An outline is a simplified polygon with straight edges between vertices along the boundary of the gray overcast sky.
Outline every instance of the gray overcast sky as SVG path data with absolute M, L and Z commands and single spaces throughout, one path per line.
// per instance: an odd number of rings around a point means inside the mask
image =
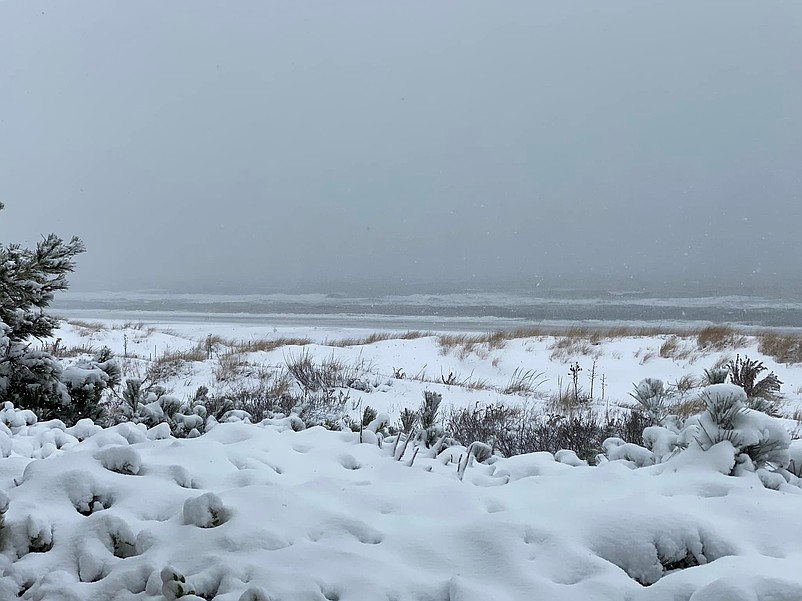
M 74 290 L 154 287 L 247 290 L 335 282 L 419 283 L 442 279 L 477 284 L 560 276 L 562 282 L 713 280 L 724 283 L 802 280 L 802 6 L 798 0 L 459 1 L 226 1 L 0 0 L 0 197 L 8 206 L 0 215 L 0 240 L 33 243 L 40 233 L 79 234 L 89 247 L 72 279 Z

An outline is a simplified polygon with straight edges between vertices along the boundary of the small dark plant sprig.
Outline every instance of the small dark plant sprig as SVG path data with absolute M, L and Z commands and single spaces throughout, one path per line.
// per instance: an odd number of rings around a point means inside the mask
M 728 430 L 732 430 L 737 417 L 745 412 L 746 409 L 734 394 L 719 394 L 706 391 L 701 394 L 702 399 L 705 404 L 706 410 L 712 421 L 719 429 Z
M 578 382 L 579 378 L 579 374 L 582 370 L 582 369 L 578 362 L 574 362 L 573 364 L 569 366 L 569 372 L 571 376 L 574 394 L 574 402 L 577 403 L 579 402 L 579 386 Z
M 441 371 L 441 382 L 446 385 L 457 385 L 457 375 L 453 372 L 449 372 L 448 376 L 443 375 Z
M 773 371 L 758 381 L 758 376 L 767 369 L 761 361 L 752 360 L 745 356 L 737 355 L 735 360 L 729 362 L 727 366 L 732 383 L 737 385 L 744 389 L 748 398 L 758 398 L 773 402 L 777 400 L 777 394 L 782 383 Z
M 418 413 L 406 407 L 400 414 L 401 430 L 403 433 L 409 435 L 412 431 L 418 421 Z
M 659 425 L 667 416 L 669 412 L 667 403 L 668 399 L 668 394 L 665 389 L 663 381 L 655 378 L 646 378 L 636 385 L 634 385 L 634 390 L 629 395 L 638 402 L 640 413 L 650 421 L 652 425 Z
M 437 423 L 439 407 L 442 401 L 442 395 L 433 391 L 427 390 L 423 392 L 424 400 L 418 413 L 419 420 L 422 430 L 423 441 L 427 448 L 431 447 L 443 433 L 443 428 Z
M 378 414 L 376 409 L 368 405 L 364 408 L 363 413 L 361 420 L 362 427 L 366 427 L 377 418 Z

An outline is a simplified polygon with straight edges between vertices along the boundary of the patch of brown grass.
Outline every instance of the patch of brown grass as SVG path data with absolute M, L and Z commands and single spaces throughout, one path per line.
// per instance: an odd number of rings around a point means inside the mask
M 779 363 L 789 364 L 802 363 L 802 336 L 794 335 L 781 334 L 774 332 L 764 332 L 758 336 L 758 351 L 763 354 L 772 357 Z
M 46 349 L 58 358 L 71 358 L 83 355 L 95 355 L 99 349 L 91 345 L 83 344 L 81 345 L 67 347 L 54 345 Z
M 113 324 L 111 328 L 113 330 L 121 330 L 134 329 L 141 330 L 145 328 L 145 325 L 143 321 L 134 321 L 128 320 L 121 323 Z
M 78 334 L 81 336 L 87 336 L 105 331 L 107 330 L 106 326 L 102 323 L 98 322 L 92 322 L 74 319 L 68 321 L 69 324 L 78 329 Z
M 661 344 L 658 353 L 661 358 L 666 358 L 676 360 L 684 360 L 690 357 L 694 349 L 685 343 L 685 340 L 676 335 L 671 335 Z
M 670 404 L 668 408 L 668 413 L 679 416 L 680 418 L 685 419 L 703 412 L 706 408 L 704 401 L 700 395 L 693 395 Z
M 543 328 L 535 327 L 529 327 L 527 328 L 521 328 L 505 331 L 504 334 L 509 340 L 528 338 L 542 338 L 549 334 Z
M 457 355 L 462 361 L 473 353 L 477 353 L 482 357 L 486 357 L 490 350 L 495 350 L 503 348 L 506 344 L 507 338 L 504 332 L 500 331 L 495 331 L 484 334 L 441 334 L 438 339 L 441 354 L 446 355 L 453 351 L 457 350 Z
M 450 386 L 456 386 L 472 390 L 489 390 L 493 388 L 488 380 L 481 378 L 475 378 L 473 370 L 467 377 L 462 377 L 459 373 L 452 371 L 447 376 L 441 372 L 439 383 L 440 383 Z
M 597 357 L 601 355 L 601 350 L 597 347 L 600 343 L 600 338 L 595 342 L 580 335 L 573 333 L 572 335 L 555 337 L 554 341 L 548 348 L 551 352 L 549 357 L 553 360 L 560 360 L 564 361 L 573 359 L 579 356 L 592 356 Z
M 410 330 L 403 332 L 375 332 L 363 337 L 350 337 L 326 342 L 327 346 L 342 348 L 340 347 L 362 346 L 390 340 L 412 340 L 435 335 L 430 332 L 415 330 Z
M 573 390 L 565 389 L 561 389 L 557 392 L 551 395 L 546 401 L 546 411 L 550 414 L 573 416 L 579 411 L 586 409 L 590 406 L 591 398 L 580 389 L 577 396 Z
M 276 338 L 263 338 L 250 340 L 232 341 L 223 341 L 224 345 L 228 346 L 237 352 L 242 353 L 270 352 L 279 348 L 290 346 L 305 346 L 313 343 L 313 339 L 302 337 L 280 337 Z
M 673 386 L 678 391 L 682 393 L 686 393 L 693 389 L 700 387 L 702 384 L 702 380 L 698 378 L 691 374 L 685 374 L 676 381 Z
M 659 352 L 659 356 L 662 358 L 672 358 L 676 352 L 680 342 L 678 336 L 671 336 L 663 342 L 660 347 Z
M 342 347 L 361 346 L 368 345 L 383 341 L 389 340 L 395 338 L 395 336 L 388 332 L 375 332 L 360 338 L 356 337 L 346 338 L 334 341 L 327 342 L 327 346 L 338 347 Z
M 408 340 L 417 339 L 425 337 L 433 336 L 432 332 L 423 331 L 415 330 L 409 330 L 394 337 L 403 340 Z
M 242 354 L 235 349 L 230 349 L 218 355 L 214 375 L 217 382 L 228 382 L 237 379 L 240 375 L 240 368 L 247 365 L 247 362 L 243 359 Z
M 519 367 L 514 370 L 507 385 L 498 390 L 503 394 L 514 394 L 524 396 L 532 395 L 543 382 L 543 372 L 536 372 L 533 370 L 525 370 Z
M 727 353 L 722 353 L 713 365 L 713 369 L 720 369 L 726 367 L 733 359 L 732 355 Z
M 204 361 L 207 357 L 206 351 L 199 345 L 190 349 L 179 351 L 174 351 L 167 349 L 150 364 L 147 370 L 146 377 L 152 382 L 162 382 L 170 378 L 185 374 L 187 369 L 187 363 Z
M 737 332 L 733 327 L 726 325 L 713 325 L 700 329 L 696 335 L 697 346 L 700 350 L 709 351 L 721 351 L 729 349 L 734 349 L 745 345 L 747 340 L 744 336 Z

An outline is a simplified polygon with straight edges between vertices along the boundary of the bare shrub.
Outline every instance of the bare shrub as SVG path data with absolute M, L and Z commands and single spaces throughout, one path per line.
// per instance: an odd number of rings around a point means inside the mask
M 527 406 L 509 406 L 499 402 L 487 405 L 477 404 L 467 408 L 452 409 L 446 419 L 446 430 L 464 445 L 478 440 L 505 456 L 509 456 L 540 451 L 555 453 L 560 450 L 569 449 L 575 451 L 580 458 L 591 461 L 601 452 L 604 440 L 614 435 L 628 442 L 642 444 L 642 431 L 650 422 L 637 411 L 619 412 L 611 416 L 604 416 L 589 409 L 570 415 L 555 413 L 544 413 Z
M 631 410 L 622 414 L 620 412 L 611 418 L 608 417 L 607 422 L 615 433 L 614 436 L 620 438 L 626 442 L 641 445 L 643 444 L 643 432 L 645 428 L 651 425 L 650 420 L 640 412 L 635 410 Z
M 517 454 L 520 444 L 515 432 L 522 433 L 522 409 L 499 403 L 483 405 L 477 402 L 473 407 L 456 410 L 452 408 L 446 418 L 446 429 L 454 438 L 466 444 L 476 441 L 486 443 L 506 456 Z
M 285 363 L 288 371 L 295 379 L 304 390 L 317 390 L 321 388 L 321 376 L 318 369 L 315 364 L 311 355 L 308 351 L 303 351 L 297 355 L 291 353 L 285 356 Z
M 286 369 L 272 371 L 262 370 L 257 378 L 234 380 L 225 388 L 211 396 L 207 405 L 211 410 L 215 407 L 229 407 L 247 412 L 255 422 L 278 414 L 298 416 L 305 426 L 323 425 L 330 429 L 339 429 L 344 422 L 350 397 L 348 392 L 332 389 L 305 390 L 301 392 L 293 391 L 293 377 Z
M 332 354 L 317 364 L 308 351 L 304 350 L 297 355 L 290 353 L 285 356 L 286 369 L 295 379 L 304 391 L 308 392 L 327 391 L 339 388 L 353 388 L 364 391 L 370 391 L 370 386 L 367 381 L 367 377 L 370 371 L 370 365 L 361 360 L 349 365 Z
M 145 325 L 143 321 L 137 321 L 127 320 L 120 323 L 116 323 L 112 324 L 111 329 L 114 330 L 140 330 L 145 328 Z
M 606 418 L 590 410 L 577 413 L 571 416 L 557 415 L 543 416 L 529 423 L 527 428 L 522 451 L 527 452 L 542 450 L 554 453 L 563 449 L 573 450 L 582 460 L 593 461 L 602 450 L 602 443 L 608 438 L 614 436 L 624 438 L 636 433 L 638 442 L 642 442 L 642 428 L 638 429 L 640 425 L 636 420 L 634 427 L 631 422 L 633 413 L 625 418 Z
M 297 414 L 303 421 L 307 427 L 318 425 L 325 425 L 330 429 L 339 429 L 339 425 L 347 411 L 347 406 L 351 393 L 340 390 L 319 390 L 312 392 L 308 392 L 296 399 L 296 403 L 291 412 Z M 286 401 L 289 397 L 281 397 Z

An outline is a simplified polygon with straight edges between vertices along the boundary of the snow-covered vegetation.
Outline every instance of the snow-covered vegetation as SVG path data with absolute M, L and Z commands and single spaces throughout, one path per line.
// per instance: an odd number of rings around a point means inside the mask
M 795 440 L 802 366 L 780 363 L 759 351 L 763 338 L 734 335 L 711 347 L 708 331 L 676 336 L 645 331 L 481 334 L 376 333 L 308 328 L 280 331 L 219 324 L 172 324 L 168 329 L 135 322 L 66 322 L 42 343 L 69 368 L 108 347 L 122 373 L 119 384 L 106 388 L 98 421 L 39 421 L 32 412 L 5 405 L 1 419 L 3 517 L 0 597 L 35 599 L 511 599 L 798 599 L 802 593 L 802 528 L 799 524 L 801 447 Z M 768 391 L 776 418 L 756 409 L 743 388 L 730 383 L 726 365 L 742 365 L 744 355 L 758 360 L 783 383 L 781 391 Z M 500 449 L 514 436 L 530 435 L 547 449 L 560 425 L 578 447 L 513 455 Z M 480 434 L 476 440 L 458 439 L 453 430 Z

